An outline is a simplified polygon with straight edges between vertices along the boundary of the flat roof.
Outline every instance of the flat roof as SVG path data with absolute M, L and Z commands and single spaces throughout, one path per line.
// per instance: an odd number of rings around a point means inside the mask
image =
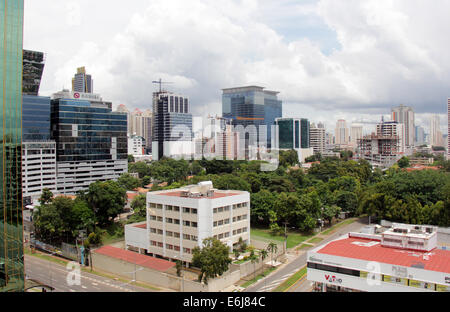
M 205 197 L 207 196 L 195 197 L 181 197 L 182 191 L 173 191 L 171 192 L 164 192 L 155 194 L 155 195 L 166 196 L 180 197 L 184 198 L 203 199 L 215 199 L 219 198 L 228 197 L 232 196 L 241 195 L 241 193 L 232 193 L 226 192 L 214 191 L 213 196 Z
M 94 251 L 96 253 L 104 255 L 144 267 L 159 271 L 164 272 L 176 265 L 175 263 L 165 260 L 157 258 L 118 248 L 110 246 L 104 246 Z
M 415 251 L 381 246 L 380 242 L 374 240 L 359 238 L 347 238 L 331 242 L 315 252 L 319 254 L 325 254 L 368 261 L 377 261 L 377 262 L 400 266 L 422 268 L 426 270 L 448 273 L 450 273 L 450 251 L 436 248 L 428 252 L 424 251 Z M 423 259 L 424 254 L 428 256 L 428 260 Z

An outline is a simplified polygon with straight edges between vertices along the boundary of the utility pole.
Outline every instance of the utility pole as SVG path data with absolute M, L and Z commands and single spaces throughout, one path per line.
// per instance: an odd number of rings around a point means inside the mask
M 286 255 L 287 249 L 287 226 L 288 222 L 284 222 L 285 230 L 284 228 L 285 235 L 284 233 L 285 238 L 284 247 L 284 252 Z

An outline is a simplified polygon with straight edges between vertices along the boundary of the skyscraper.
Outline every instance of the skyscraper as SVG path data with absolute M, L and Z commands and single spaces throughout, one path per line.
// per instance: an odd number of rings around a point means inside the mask
M 86 74 L 86 70 L 85 67 L 79 67 L 81 68 L 77 68 L 77 72 L 72 80 L 72 91 L 86 93 L 93 93 L 93 81 L 91 75 Z
M 171 93 L 166 91 L 153 93 L 153 110 L 152 153 L 152 158 L 156 160 L 160 159 L 164 156 L 169 157 L 179 156 L 183 157 L 188 156 L 192 156 L 193 152 L 192 131 L 192 115 L 190 112 L 190 103 L 188 98 L 184 96 Z
M 341 119 L 337 121 L 335 131 L 335 144 L 338 145 L 347 145 L 349 142 L 349 130 L 347 126 L 346 121 L 342 119 Z
M 354 148 L 355 146 L 356 148 L 359 138 L 360 140 L 363 136 L 363 126 L 360 124 L 352 124 L 350 134 L 350 141 Z
M 44 53 L 40 52 L 27 50 L 23 50 L 23 95 L 33 95 L 37 96 L 39 91 L 40 84 L 44 68 Z
M 313 149 L 314 153 L 316 154 L 320 153 L 320 154 L 324 153 L 326 145 L 326 131 L 322 124 L 320 124 L 316 127 L 317 126 L 313 123 L 312 122 L 310 129 L 310 145 Z
M 444 146 L 443 134 L 440 128 L 440 119 L 438 115 L 432 115 L 430 119 L 430 145 L 433 146 Z
M 276 97 L 280 92 L 264 90 L 265 88 L 257 86 L 248 86 L 244 87 L 240 87 L 223 89 L 222 102 L 222 113 L 224 117 L 232 120 L 233 127 L 240 126 L 245 127 L 255 125 L 254 134 L 250 128 L 249 135 L 254 135 L 259 138 L 259 126 L 263 125 L 267 126 L 267 147 L 271 147 L 271 126 L 275 124 L 275 118 L 282 118 L 282 102 Z M 248 143 L 245 144 L 247 150 Z M 245 137 L 244 139 L 248 141 Z
M 401 104 L 400 106 L 392 108 L 391 113 L 392 111 L 392 120 L 400 123 L 404 124 L 405 130 L 405 146 L 414 146 L 415 124 L 415 116 L 414 112 L 412 108 Z
M 1 185 L 0 196 L 0 291 L 24 291 L 23 240 L 22 191 L 21 154 L 22 131 L 21 122 L 22 100 L 23 39 L 23 16 L 24 4 L 23 0 L 0 0 L 0 41 L 2 45 L 0 52 L 0 101 L 2 101 L 2 115 L 0 128 L 2 140 L 0 141 L 1 157 L 0 166 L 2 174 L 0 176 Z
M 62 91 L 53 95 L 51 105 L 51 136 L 56 142 L 57 168 L 57 192 L 64 194 L 73 194 L 80 190 L 87 189 L 92 182 L 116 179 L 122 174 L 127 172 L 127 118 L 125 113 L 112 112 L 109 101 L 104 103 L 98 95 L 66 91 Z M 93 98 L 88 100 L 83 98 Z
M 425 143 L 425 135 L 424 128 L 420 126 L 416 126 L 415 129 L 415 142 L 417 145 L 421 145 Z

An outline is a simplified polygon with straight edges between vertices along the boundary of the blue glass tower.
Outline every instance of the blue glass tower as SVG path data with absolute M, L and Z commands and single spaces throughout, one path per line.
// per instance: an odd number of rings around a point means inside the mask
M 271 141 L 272 135 L 271 130 L 271 126 L 275 124 L 276 118 L 282 117 L 282 101 L 278 100 L 277 96 L 279 92 L 270 91 L 264 90 L 264 87 L 252 86 L 245 87 L 242 87 L 223 89 L 222 102 L 222 109 L 223 117 L 231 119 L 234 126 L 242 125 L 245 129 L 248 125 L 254 125 L 258 131 L 260 125 L 267 125 L 267 147 L 271 147 Z

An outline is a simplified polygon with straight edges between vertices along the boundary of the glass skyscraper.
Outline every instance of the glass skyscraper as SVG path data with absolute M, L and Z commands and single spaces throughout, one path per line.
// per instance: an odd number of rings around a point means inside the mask
M 23 0 L 0 0 L 0 41 L 3 45 L 0 49 L 0 100 L 2 101 L 1 136 L 0 146 L 1 152 L 0 168 L 2 173 L 0 177 L 1 181 L 0 206 L 0 291 L 24 291 L 23 241 L 21 166 L 21 149 L 22 133 L 21 129 L 22 91 L 23 45 L 23 14 L 24 4 Z
M 244 128 L 250 125 L 254 125 L 259 133 L 259 125 L 267 125 L 267 147 L 271 147 L 271 139 L 272 137 L 271 126 L 276 124 L 275 123 L 276 118 L 282 117 L 282 101 L 278 100 L 277 96 L 279 92 L 264 90 L 264 87 L 252 86 L 245 87 L 242 87 L 223 89 L 222 102 L 222 109 L 223 117 L 231 119 L 234 126 L 243 126 Z
M 35 141 L 46 141 L 50 140 L 50 115 L 51 101 L 50 97 L 45 97 L 29 95 L 23 95 L 22 114 L 22 137 L 24 142 Z
M 74 194 L 79 191 L 87 189 L 91 183 L 96 181 L 115 180 L 122 174 L 127 172 L 127 143 L 127 117 L 126 113 L 112 112 L 109 102 L 103 102 L 98 95 L 65 91 L 53 95 L 51 102 L 51 139 L 56 141 L 57 191 L 62 194 Z M 82 99 L 92 97 L 92 100 Z
M 164 156 L 168 157 L 179 156 L 188 156 L 193 152 L 191 147 L 192 143 L 192 115 L 190 112 L 190 103 L 188 98 L 183 96 L 164 91 L 162 92 L 157 92 L 153 94 L 153 110 L 152 151 L 154 160 L 160 159 Z

